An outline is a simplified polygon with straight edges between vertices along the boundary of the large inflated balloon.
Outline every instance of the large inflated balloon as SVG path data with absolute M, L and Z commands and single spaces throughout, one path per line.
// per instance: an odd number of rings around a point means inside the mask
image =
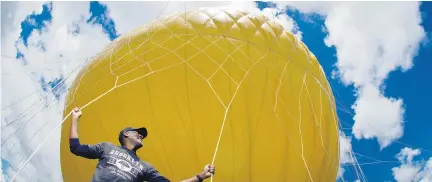
M 209 8 L 186 11 L 167 17 L 123 35 L 114 41 L 96 58 L 79 73 L 67 97 L 65 116 L 76 106 L 85 106 L 79 125 L 80 143 L 91 144 L 107 141 L 119 145 L 117 137 L 120 130 L 127 126 L 137 127 L 146 126 L 149 133 L 137 155 L 150 163 L 169 179 L 176 181 L 196 175 L 205 165 L 213 161 L 217 169 L 213 180 L 222 182 L 235 181 L 277 182 L 284 181 L 311 181 L 326 182 L 335 181 L 339 164 L 338 129 L 333 96 L 326 78 L 318 61 L 305 45 L 271 18 L 235 10 L 222 10 Z M 70 153 L 68 139 L 70 123 L 70 117 L 62 127 L 61 154 L 63 180 L 73 182 L 90 180 L 98 160 L 83 159 Z

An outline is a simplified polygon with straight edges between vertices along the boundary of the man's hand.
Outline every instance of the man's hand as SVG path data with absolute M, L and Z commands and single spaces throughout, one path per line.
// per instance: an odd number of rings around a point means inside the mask
M 77 120 L 78 119 L 82 116 L 82 113 L 79 107 L 75 107 L 72 111 L 72 118 Z
M 77 124 L 78 126 L 78 121 L 82 114 L 82 113 L 79 107 L 77 107 L 72 110 L 72 120 L 70 129 L 70 133 L 69 138 L 78 138 L 78 130 L 77 132 L 78 127 Z
M 202 178 L 205 179 L 210 177 L 215 174 L 215 166 L 213 165 L 207 164 L 204 168 L 204 170 L 198 175 Z

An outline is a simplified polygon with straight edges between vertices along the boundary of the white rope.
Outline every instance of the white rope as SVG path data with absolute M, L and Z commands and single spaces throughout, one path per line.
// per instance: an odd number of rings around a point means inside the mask
M 56 126 L 42 142 L 36 149 L 37 150 L 34 150 L 30 156 L 24 163 L 20 168 L 16 174 L 14 176 L 11 181 L 13 181 L 17 176 L 30 160 L 36 153 L 44 144 L 50 137 L 58 128 L 58 127 L 62 125 L 66 119 L 70 116 L 72 112 L 69 112 L 67 116 Z M 98 100 L 105 95 L 113 90 L 114 90 L 115 87 L 114 87 L 109 90 L 91 101 L 82 107 L 81 109 L 83 109 L 85 108 L 94 102 Z
M 43 145 L 57 129 L 60 125 L 61 126 L 64 121 L 69 117 L 72 112 L 70 112 L 63 120 L 63 121 L 56 126 L 55 129 L 53 129 L 41 144 L 37 147 L 35 151 L 33 151 L 29 158 L 28 158 L 20 168 L 16 174 L 14 176 L 11 181 L 15 180 L 15 179 L 17 176 L 30 160 Z

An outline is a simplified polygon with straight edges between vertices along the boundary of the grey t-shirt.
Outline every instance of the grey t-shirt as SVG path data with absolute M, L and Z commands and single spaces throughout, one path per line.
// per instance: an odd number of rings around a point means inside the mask
M 117 146 L 109 142 L 105 142 L 92 145 L 84 145 L 80 144 L 78 139 L 70 139 L 70 146 L 71 152 L 78 156 L 81 156 L 90 159 L 99 159 L 99 163 L 98 163 L 91 182 L 123 181 L 121 182 L 141 182 L 145 181 L 152 182 L 169 182 L 169 180 L 164 177 L 150 164 L 139 159 L 135 152 L 124 147 Z

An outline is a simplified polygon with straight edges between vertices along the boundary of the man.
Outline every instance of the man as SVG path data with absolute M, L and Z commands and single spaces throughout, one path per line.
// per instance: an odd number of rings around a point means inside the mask
M 80 144 L 77 131 L 78 121 L 82 114 L 81 110 L 78 108 L 74 108 L 72 112 L 72 121 L 70 131 L 70 151 L 75 155 L 90 159 L 100 159 L 92 179 L 93 182 L 123 181 L 138 182 L 148 181 L 149 182 L 169 182 L 169 180 L 163 176 L 150 164 L 142 160 L 136 155 L 136 151 L 143 146 L 142 140 L 147 136 L 147 132 L 146 128 L 140 128 L 136 129 L 130 128 L 126 128 L 121 131 L 119 137 L 120 147 L 108 142 L 91 145 Z M 197 175 L 188 179 L 181 181 L 184 182 L 200 182 L 214 174 L 216 168 L 212 165 L 206 165 L 203 171 Z

